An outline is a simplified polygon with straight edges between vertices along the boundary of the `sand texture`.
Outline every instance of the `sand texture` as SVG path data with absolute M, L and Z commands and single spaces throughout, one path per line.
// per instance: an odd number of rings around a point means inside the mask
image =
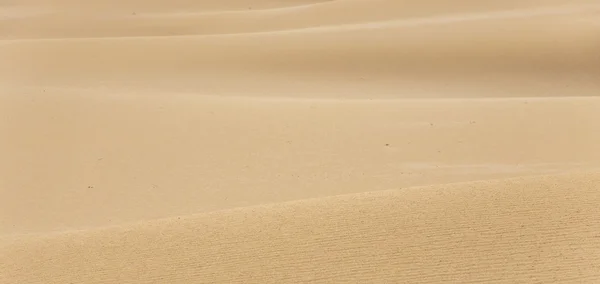
M 600 283 L 600 0 L 475 1 L 325 0 L 117 0 L 97 1 L 55 0 L 0 1 L 0 284 L 53 283 Z

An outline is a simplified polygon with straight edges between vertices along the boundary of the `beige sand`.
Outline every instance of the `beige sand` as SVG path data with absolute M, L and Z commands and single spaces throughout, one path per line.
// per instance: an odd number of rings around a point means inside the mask
M 20 0 L 0 2 L 0 283 L 281 283 L 332 282 L 370 283 L 560 282 L 597 283 L 600 277 L 600 135 L 600 2 L 583 0 L 493 1 L 303 0 L 141 1 Z
M 433 282 L 534 283 L 569 282 L 598 283 L 600 279 L 600 206 L 600 174 L 586 173 L 497 181 L 477 182 L 346 195 L 230 210 L 179 218 L 173 218 L 120 227 L 61 233 L 30 238 L 24 237 L 0 249 L 4 273 L 0 280 L 9 283 L 196 283 L 203 282 L 235 283 L 330 282 L 429 283 Z

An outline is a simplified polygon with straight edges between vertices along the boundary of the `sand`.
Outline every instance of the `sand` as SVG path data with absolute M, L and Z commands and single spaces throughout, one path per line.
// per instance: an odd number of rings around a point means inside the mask
M 600 2 L 579 0 L 497 1 L 298 0 L 140 1 L 17 0 L 0 2 L 0 283 L 309 283 L 600 283 L 600 92 Z

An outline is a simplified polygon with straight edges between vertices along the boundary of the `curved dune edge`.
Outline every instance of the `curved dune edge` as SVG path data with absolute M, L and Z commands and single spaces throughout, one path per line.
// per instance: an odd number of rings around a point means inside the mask
M 184 0 L 162 1 L 121 0 L 117 1 L 110 0 L 106 1 L 91 1 L 84 3 L 74 0 L 21 0 L 17 3 L 6 3 L 10 6 L 13 5 L 19 7 L 19 6 L 44 8 L 51 11 L 55 10 L 77 12 L 90 12 L 95 13 L 113 11 L 125 11 L 130 12 L 134 11 L 141 12 L 174 12 L 194 10 L 211 11 L 228 11 L 245 10 L 250 8 L 257 9 L 270 9 L 319 3 L 333 0 L 288 0 L 284 1 L 274 0 L 268 0 L 252 1 L 251 4 L 247 1 L 233 0 L 211 1 Z
M 164 10 L 146 13 L 137 9 L 143 9 L 146 5 L 113 8 L 111 12 L 87 11 L 83 10 L 71 11 L 73 7 L 57 6 L 49 12 L 22 12 L 2 21 L 10 28 L 7 33 L 0 33 L 0 37 L 13 39 L 42 38 L 77 38 L 147 36 L 216 35 L 280 32 L 285 33 L 296 31 L 327 30 L 332 31 L 384 26 L 396 23 L 402 26 L 410 26 L 432 24 L 445 25 L 457 22 L 506 19 L 535 18 L 543 16 L 576 16 L 580 19 L 570 23 L 582 22 L 587 17 L 594 17 L 600 8 L 596 1 L 578 0 L 565 5 L 564 1 L 547 1 L 543 4 L 526 2 L 522 3 L 477 1 L 470 1 L 466 3 L 442 3 L 429 1 L 414 3 L 401 2 L 393 0 L 345 0 L 343 1 L 299 1 L 298 5 L 274 7 L 270 9 L 256 9 L 252 8 L 216 11 L 193 8 L 177 11 Z M 346 11 L 362 11 L 359 13 L 350 13 Z
M 207 93 L 223 96 L 252 93 L 276 97 L 320 97 L 333 95 L 345 97 L 445 97 L 597 96 L 600 59 L 597 51 L 600 44 L 597 16 L 600 6 L 597 1 L 579 0 L 566 3 L 562 0 L 522 3 L 466 0 L 456 3 L 432 1 L 410 3 L 390 0 L 298 1 L 259 1 L 261 6 L 279 8 L 275 10 L 241 9 L 246 1 L 226 1 L 220 4 L 235 9 L 216 12 L 209 7 L 218 4 L 213 1 L 189 1 L 142 3 L 138 0 L 94 2 L 98 7 L 73 13 L 75 0 L 53 1 L 54 14 L 33 15 L 3 19 L 0 27 L 0 85 L 15 86 L 103 88 L 153 91 Z M 47 0 L 33 0 L 22 3 L 24 8 L 45 7 Z M 134 7 L 148 9 L 131 12 Z
M 450 184 L 348 195 L 216 212 L 193 216 L 159 220 L 123 227 L 64 233 L 17 240 L 0 248 L 0 283 L 196 283 L 200 282 L 245 283 L 336 282 L 340 281 L 394 283 L 461 282 L 482 281 L 488 283 L 515 282 L 543 282 L 582 281 L 587 283 L 600 280 L 600 206 L 600 172 L 590 172 Z
M 446 96 L 451 97 L 512 96 L 596 96 L 599 86 L 598 27 L 551 20 L 540 21 L 526 18 L 517 20 L 496 20 L 479 23 L 459 22 L 437 26 L 419 25 L 408 27 L 397 25 L 371 27 L 362 25 L 356 30 L 334 29 L 308 33 L 300 32 L 237 35 L 218 37 L 159 37 L 6 41 L 0 43 L 0 61 L 8 63 L 0 66 L 0 84 L 9 86 L 72 87 L 153 90 L 176 92 L 216 93 L 223 95 L 252 92 L 272 96 L 305 96 L 319 97 L 323 94 L 340 94 L 345 97 L 358 96 L 401 97 Z
M 163 7 L 157 11 L 144 11 L 149 8 L 146 3 L 134 5 L 125 3 L 99 3 L 111 7 L 110 11 L 104 11 L 100 8 L 86 11 L 83 6 L 73 11 L 74 5 L 62 5 L 55 3 L 50 9 L 44 10 L 43 6 L 32 4 L 9 8 L 11 17 L 0 19 L 8 28 L 4 34 L 0 28 L 0 38 L 10 39 L 29 38 L 61 38 L 194 35 L 212 35 L 271 32 L 276 31 L 285 33 L 299 29 L 336 30 L 340 28 L 351 29 L 360 28 L 360 24 L 377 25 L 399 21 L 402 25 L 441 24 L 446 25 L 453 22 L 496 19 L 533 18 L 544 16 L 570 15 L 570 24 L 585 21 L 586 17 L 593 18 L 600 8 L 597 1 L 587 0 L 577 0 L 566 3 L 562 0 L 546 1 L 542 3 L 523 2 L 463 1 L 459 3 L 454 2 L 422 1 L 414 3 L 391 0 L 369 0 L 317 1 L 303 0 L 295 2 L 282 1 L 274 6 L 268 1 L 258 6 L 271 7 L 267 9 L 257 9 L 248 3 L 239 3 L 237 8 L 229 10 L 214 10 L 207 7 L 189 7 L 171 10 L 176 7 Z M 346 11 L 360 11 L 360 13 L 350 13 Z M 553 20 L 546 23 L 553 25 Z

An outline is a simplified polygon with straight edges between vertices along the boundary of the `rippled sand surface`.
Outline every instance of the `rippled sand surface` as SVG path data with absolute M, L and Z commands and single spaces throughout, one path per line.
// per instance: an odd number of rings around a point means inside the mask
M 123 0 L 117 1 L 17 0 L 0 2 L 0 284 L 49 283 L 594 283 L 600 282 L 600 126 L 600 2 L 580 0 L 481 1 L 317 0 Z

